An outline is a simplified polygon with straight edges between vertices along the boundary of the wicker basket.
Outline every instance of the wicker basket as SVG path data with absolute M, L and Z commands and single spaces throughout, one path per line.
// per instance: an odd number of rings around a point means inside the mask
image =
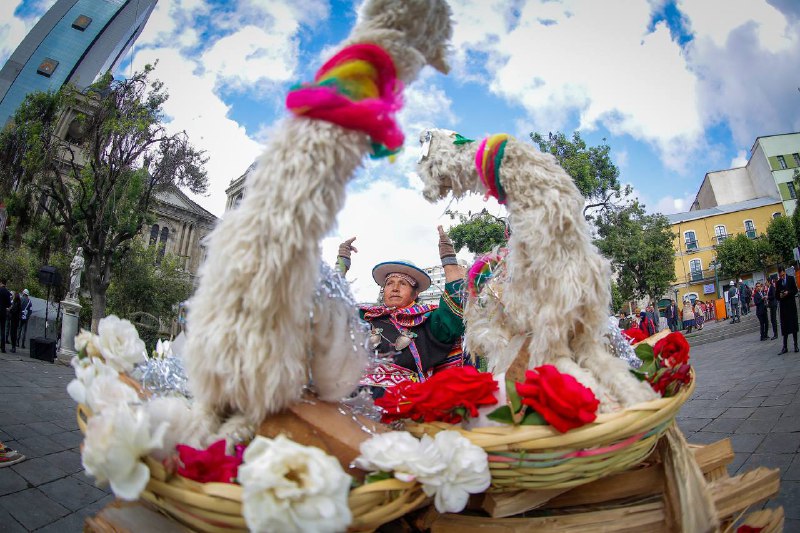
M 425 434 L 433 435 L 442 430 L 455 430 L 488 452 L 493 491 L 506 491 L 524 489 L 564 489 L 584 484 L 616 472 L 625 470 L 639 463 L 649 455 L 660 437 L 672 423 L 679 409 L 691 395 L 696 384 L 693 371 L 691 381 L 674 396 L 641 403 L 620 411 L 598 415 L 596 421 L 561 434 L 549 426 L 507 426 L 474 428 L 470 430 L 442 422 L 426 423 L 406 422 L 406 430 L 419 437 Z
M 200 483 L 176 474 L 169 474 L 160 462 L 147 456 L 144 460 L 150 471 L 150 480 L 142 494 L 141 498 L 194 530 L 212 533 L 244 532 L 248 530 L 242 514 L 242 489 L 240 485 L 225 483 Z M 353 516 L 349 531 L 371 531 L 426 504 L 428 499 L 419 483 L 389 479 L 363 485 L 351 490 L 348 503 Z M 91 411 L 81 403 L 77 410 L 77 419 L 79 427 L 84 435 Z

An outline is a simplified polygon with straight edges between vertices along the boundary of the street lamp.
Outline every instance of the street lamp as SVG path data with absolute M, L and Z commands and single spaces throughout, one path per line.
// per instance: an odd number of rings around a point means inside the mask
M 676 329 L 676 331 L 680 331 L 682 328 L 682 320 L 679 320 L 677 316 L 673 316 L 673 321 L 675 325 Z M 676 312 L 680 312 L 680 311 L 677 305 L 678 301 L 678 291 L 677 287 L 673 289 L 674 293 L 675 310 Z

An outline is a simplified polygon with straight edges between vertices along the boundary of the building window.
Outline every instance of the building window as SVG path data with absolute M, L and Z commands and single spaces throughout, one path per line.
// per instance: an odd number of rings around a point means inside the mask
M 791 182 L 787 182 L 787 186 L 789 193 L 791 199 L 796 199 L 797 197 L 795 188 L 793 183 Z
M 795 166 L 800 166 L 800 154 L 796 153 L 794 153 L 792 154 L 795 164 Z
M 79 15 L 72 24 L 72 28 L 76 29 L 80 31 L 85 31 L 92 21 L 92 18 L 85 15 Z
M 45 58 L 40 64 L 37 69 L 37 73 L 41 75 L 49 78 L 55 71 L 59 63 L 59 62 L 53 59 L 49 58 Z
M 684 233 L 685 239 L 686 251 L 693 251 L 698 249 L 698 244 L 696 239 L 696 235 L 694 231 L 687 231 Z
M 725 225 L 717 225 L 714 230 L 715 232 L 715 237 L 718 245 L 726 240 L 728 236 Z
M 154 224 L 151 228 L 149 244 L 151 246 L 155 245 L 157 241 L 160 227 L 156 224 Z
M 169 237 L 169 228 L 165 226 L 162 229 L 159 243 L 158 258 L 159 263 L 162 257 L 163 258 L 166 249 L 166 245 Z
M 772 218 L 774 219 L 780 217 L 781 215 L 781 213 L 780 212 L 776 212 L 772 214 Z
M 688 293 L 684 294 L 684 300 L 688 299 L 693 304 L 698 298 L 698 294 L 693 292 L 692 293 Z
M 703 279 L 702 268 L 702 264 L 700 259 L 693 259 L 689 261 L 690 271 L 690 278 L 692 282 L 699 281 Z
M 784 156 L 780 155 L 776 157 L 778 158 L 777 159 L 781 169 L 786 169 L 788 168 Z
M 752 220 L 745 220 L 744 222 L 745 230 L 747 237 L 751 239 L 755 239 L 757 235 L 756 236 L 756 231 Z

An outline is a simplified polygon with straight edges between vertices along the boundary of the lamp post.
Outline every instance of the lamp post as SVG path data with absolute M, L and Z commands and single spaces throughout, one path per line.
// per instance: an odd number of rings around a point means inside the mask
M 674 298 L 676 314 L 682 311 L 677 307 L 678 297 L 678 289 L 677 287 L 673 289 L 674 293 Z M 679 320 L 677 316 L 674 316 L 673 319 L 676 329 L 676 331 L 680 331 L 682 328 L 682 320 Z

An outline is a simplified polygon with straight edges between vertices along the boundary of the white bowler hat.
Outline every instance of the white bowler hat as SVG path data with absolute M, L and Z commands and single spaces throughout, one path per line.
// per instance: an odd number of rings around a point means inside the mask
M 373 280 L 380 286 L 384 286 L 387 275 L 394 273 L 403 273 L 413 278 L 418 283 L 416 288 L 420 293 L 429 288 L 431 284 L 431 280 L 427 273 L 409 261 L 399 260 L 393 261 L 383 262 L 375 266 L 372 271 Z

